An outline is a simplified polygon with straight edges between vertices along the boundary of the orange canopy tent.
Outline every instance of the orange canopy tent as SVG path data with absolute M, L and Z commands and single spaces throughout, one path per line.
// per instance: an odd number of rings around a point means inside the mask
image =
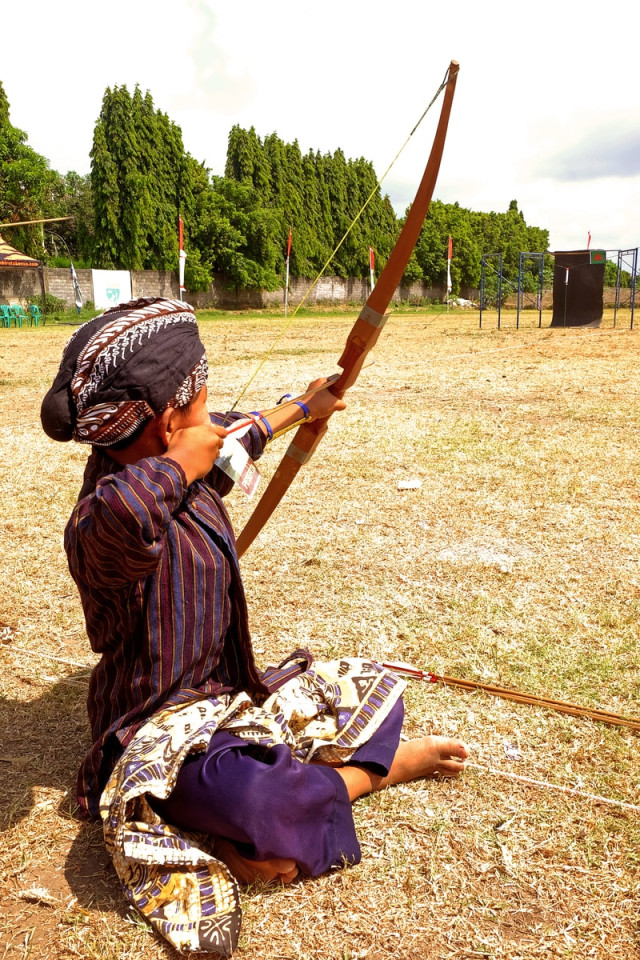
M 30 267 L 37 268 L 41 265 L 39 261 L 19 252 L 0 236 L 0 269 L 8 267 L 28 268 Z

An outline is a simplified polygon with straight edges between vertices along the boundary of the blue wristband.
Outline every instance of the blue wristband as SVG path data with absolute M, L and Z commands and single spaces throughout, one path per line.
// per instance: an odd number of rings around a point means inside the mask
M 257 418 L 256 423 L 260 421 L 264 423 L 267 433 L 267 440 L 269 441 L 273 439 L 273 431 L 270 424 L 264 416 L 260 411 L 253 411 L 248 416 Z
M 268 421 L 262 414 L 260 418 L 267 431 L 267 437 L 269 441 L 273 439 L 273 431 L 271 426 Z
M 302 410 L 304 414 L 304 419 L 307 420 L 311 419 L 311 415 L 309 409 L 306 404 L 301 401 L 297 400 L 293 402 L 299 406 Z

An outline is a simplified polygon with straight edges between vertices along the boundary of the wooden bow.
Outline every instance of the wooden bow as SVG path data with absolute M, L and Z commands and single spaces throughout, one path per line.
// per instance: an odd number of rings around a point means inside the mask
M 445 92 L 439 120 L 430 155 L 418 190 L 396 244 L 373 290 L 348 336 L 345 348 L 338 362 L 343 372 L 328 389 L 340 399 L 356 380 L 368 353 L 375 345 L 386 320 L 385 314 L 392 297 L 400 282 L 418 238 L 432 198 L 441 162 L 459 67 L 458 61 L 451 61 L 446 78 Z M 305 423 L 299 428 L 251 517 L 237 539 L 237 554 L 241 557 L 265 525 L 300 469 L 311 457 L 327 429 L 328 417 Z

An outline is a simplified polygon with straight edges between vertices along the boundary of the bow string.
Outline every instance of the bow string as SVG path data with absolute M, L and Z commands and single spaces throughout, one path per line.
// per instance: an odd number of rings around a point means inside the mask
M 444 84 L 444 96 L 439 119 L 428 161 L 415 197 L 396 243 L 385 266 L 349 334 L 338 364 L 343 373 L 327 388 L 340 399 L 356 381 L 367 355 L 376 344 L 387 318 L 386 312 L 392 297 L 400 282 L 417 241 L 431 201 L 441 163 L 459 67 L 458 61 L 451 61 Z M 296 476 L 300 468 L 309 461 L 327 430 L 329 417 L 303 423 L 298 429 L 253 513 L 237 539 L 237 554 L 242 556 L 266 524 Z

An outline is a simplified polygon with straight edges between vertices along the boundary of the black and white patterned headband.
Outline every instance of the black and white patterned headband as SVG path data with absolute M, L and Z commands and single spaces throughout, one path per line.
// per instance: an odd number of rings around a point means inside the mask
M 76 441 L 108 447 L 127 439 L 145 422 L 169 406 L 185 407 L 206 382 L 208 371 L 205 350 L 200 338 L 193 308 L 183 302 L 158 298 L 144 298 L 115 307 L 81 327 L 67 344 L 58 374 L 42 405 L 41 418 L 46 433 L 55 439 Z

